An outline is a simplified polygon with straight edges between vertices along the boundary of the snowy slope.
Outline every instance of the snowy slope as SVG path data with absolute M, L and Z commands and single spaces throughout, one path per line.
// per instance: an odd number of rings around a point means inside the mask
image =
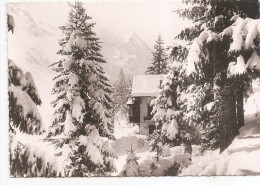
M 40 97 L 43 103 L 39 108 L 41 114 L 44 122 L 45 128 L 50 124 L 50 116 L 52 115 L 52 111 L 50 105 L 53 97 L 50 94 L 52 86 L 52 79 L 53 73 L 48 66 L 53 62 L 54 62 L 58 59 L 56 53 L 58 50 L 58 29 L 53 27 L 46 23 L 36 21 L 27 11 L 23 10 L 23 4 L 15 4 L 9 3 L 7 6 L 7 13 L 13 16 L 15 23 L 14 34 L 8 31 L 8 58 L 10 59 L 19 67 L 24 71 L 24 73 L 29 71 L 32 75 L 36 85 L 39 91 Z

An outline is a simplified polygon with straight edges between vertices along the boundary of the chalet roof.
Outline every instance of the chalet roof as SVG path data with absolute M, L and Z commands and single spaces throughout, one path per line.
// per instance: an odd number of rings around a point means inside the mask
M 132 94 L 133 97 L 153 96 L 157 96 L 161 90 L 160 87 L 160 80 L 162 84 L 162 82 L 164 78 L 166 75 L 137 75 L 133 77 L 133 81 Z

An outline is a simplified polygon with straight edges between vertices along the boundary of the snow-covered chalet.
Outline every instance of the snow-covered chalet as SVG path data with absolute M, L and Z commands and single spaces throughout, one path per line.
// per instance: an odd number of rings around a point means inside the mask
M 152 107 L 150 104 L 152 99 L 156 98 L 156 97 L 159 93 L 161 90 L 161 85 L 165 75 L 137 75 L 133 77 L 133 80 L 131 96 L 132 97 L 128 100 L 127 104 L 129 108 L 129 121 L 130 123 L 134 123 L 139 125 L 139 133 L 143 135 L 147 135 L 152 133 L 155 128 L 155 124 L 153 120 L 152 122 L 152 117 L 151 113 L 152 111 Z

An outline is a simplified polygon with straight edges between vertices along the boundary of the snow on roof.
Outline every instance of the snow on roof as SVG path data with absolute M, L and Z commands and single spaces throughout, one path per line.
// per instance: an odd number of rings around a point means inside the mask
M 160 80 L 162 84 L 162 82 L 164 78 L 166 75 L 137 75 L 133 77 L 133 81 L 132 94 L 133 97 L 148 96 L 157 96 L 161 90 L 160 87 Z

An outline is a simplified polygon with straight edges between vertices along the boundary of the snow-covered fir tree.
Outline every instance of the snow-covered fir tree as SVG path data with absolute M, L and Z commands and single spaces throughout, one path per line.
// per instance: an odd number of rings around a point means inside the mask
M 180 106 L 181 101 L 178 93 L 180 93 L 181 79 L 179 79 L 180 72 L 182 65 L 181 66 L 182 61 L 186 58 L 188 51 L 186 47 L 177 45 L 172 48 L 172 53 L 170 54 L 170 58 L 172 62 L 169 66 L 169 72 L 164 80 L 162 86 L 162 90 L 156 99 L 152 100 L 151 105 L 153 105 L 153 119 L 156 125 L 156 129 L 153 134 L 148 137 L 151 139 L 150 146 L 150 151 L 157 151 L 157 161 L 159 160 L 159 156 L 163 153 L 162 152 L 163 145 L 168 145 L 172 147 L 177 145 L 184 144 L 186 145 L 186 151 L 191 154 L 191 151 L 187 149 L 190 148 L 190 142 L 196 143 L 198 135 L 195 128 L 191 125 L 185 124 L 182 120 L 183 114 Z
M 52 141 L 57 147 L 69 149 L 68 154 L 63 164 L 65 169 L 65 176 L 91 176 L 104 175 L 114 171 L 113 160 L 115 156 L 113 151 L 110 146 L 108 138 L 113 138 L 113 125 L 111 121 L 110 109 L 112 108 L 112 102 L 110 96 L 112 92 L 111 86 L 102 66 L 105 62 L 100 52 L 101 48 L 99 41 L 92 29 L 95 24 L 88 21 L 92 18 L 87 15 L 82 2 L 75 2 L 74 5 L 70 4 L 71 10 L 69 14 L 68 23 L 64 26 L 60 27 L 65 37 L 59 41 L 61 48 L 57 53 L 62 56 L 60 60 L 51 65 L 52 69 L 58 73 L 54 79 L 55 84 L 52 90 L 52 94 L 56 95 L 56 100 L 52 103 L 55 109 L 53 117 L 53 122 L 48 136 L 48 140 Z
M 227 147 L 238 133 L 238 128 L 243 125 L 243 97 L 249 95 L 251 79 L 257 75 L 256 69 L 247 68 L 244 72 L 239 72 L 237 64 L 242 66 L 246 65 L 246 61 L 252 56 L 252 38 L 248 37 L 251 42 L 245 50 L 243 46 L 239 50 L 231 49 L 239 43 L 232 44 L 242 27 L 229 34 L 224 34 L 226 29 L 230 29 L 235 20 L 233 17 L 237 15 L 254 18 L 258 17 L 258 1 L 253 1 L 249 3 L 244 1 L 239 2 L 235 1 L 222 2 L 212 1 L 184 1 L 188 6 L 182 10 L 176 11 L 180 16 L 188 19 L 193 20 L 193 26 L 185 29 L 177 36 L 177 39 L 184 41 L 182 45 L 172 47 L 172 54 L 180 52 L 178 55 L 183 57 L 174 57 L 172 63 L 172 67 L 163 85 L 163 90 L 154 102 L 154 119 L 157 123 L 157 133 L 150 144 L 156 149 L 156 141 L 164 140 L 164 143 L 175 144 L 183 143 L 186 144 L 186 152 L 190 151 L 190 147 L 191 143 L 200 143 L 206 148 L 220 148 L 221 153 Z M 177 123 L 173 130 L 170 126 L 174 119 Z M 167 132 L 175 130 L 178 128 L 173 137 Z M 235 65 L 237 68 L 235 75 L 230 75 L 230 71 L 234 71 Z M 246 29 L 253 33 L 254 27 Z M 246 37 L 241 36 L 241 43 Z M 168 135 L 172 137 L 162 137 Z M 236 52 L 240 52 L 241 56 Z M 258 41 L 255 38 L 254 42 Z M 247 48 L 250 48 L 249 52 Z
M 120 115 L 124 117 L 128 117 L 128 108 L 126 104 L 128 99 L 129 99 L 131 92 L 131 81 L 126 77 L 124 72 L 121 68 L 118 78 L 114 84 L 113 89 L 112 99 L 113 101 L 113 114 L 115 115 L 119 113 L 120 113 Z
M 129 153 L 126 159 L 126 163 L 123 167 L 121 172 L 120 172 L 119 176 L 132 177 L 137 176 L 141 176 L 141 175 L 143 171 L 139 164 L 137 160 L 138 160 L 138 158 L 135 153 L 135 152 L 132 147 L 132 144 L 131 147 L 130 151 L 127 152 Z
M 150 66 L 147 69 L 145 73 L 146 74 L 167 74 L 168 70 L 167 67 L 167 63 L 168 57 L 165 49 L 163 45 L 164 43 L 161 37 L 161 35 L 159 35 L 157 41 L 156 39 L 156 44 L 154 46 L 154 51 L 152 52 L 153 56 L 152 62 Z

